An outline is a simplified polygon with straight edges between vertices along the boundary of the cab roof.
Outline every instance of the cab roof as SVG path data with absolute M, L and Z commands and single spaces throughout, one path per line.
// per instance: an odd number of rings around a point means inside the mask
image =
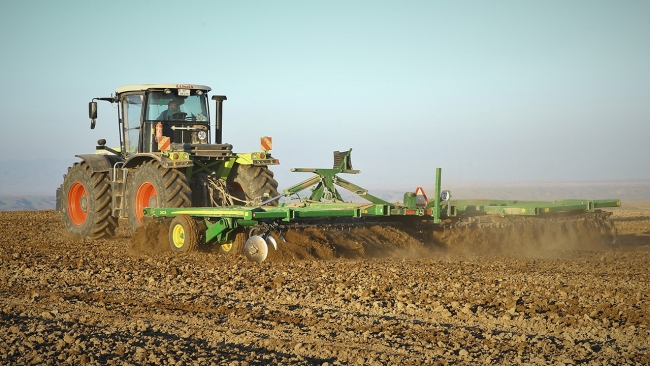
M 139 91 L 145 91 L 151 89 L 167 89 L 165 88 L 174 89 L 196 89 L 205 91 L 209 91 L 212 89 L 209 87 L 204 85 L 192 84 L 175 84 L 169 83 L 167 84 L 133 84 L 121 86 L 116 89 L 116 93 L 118 94 L 126 92 Z

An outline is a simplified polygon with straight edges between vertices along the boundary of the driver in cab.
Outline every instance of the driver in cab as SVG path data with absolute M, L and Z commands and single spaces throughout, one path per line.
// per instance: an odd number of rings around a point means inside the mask
M 178 102 L 174 100 L 173 100 L 168 103 L 168 109 L 162 112 L 160 115 L 158 119 L 161 120 L 171 120 L 173 115 L 180 112 Z

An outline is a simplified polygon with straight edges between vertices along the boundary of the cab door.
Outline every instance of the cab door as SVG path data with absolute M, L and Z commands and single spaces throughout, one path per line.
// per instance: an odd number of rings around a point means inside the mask
M 144 95 L 141 93 L 135 93 L 123 95 L 122 100 L 124 135 L 125 139 L 124 143 L 127 156 L 141 152 L 140 144 L 141 128 L 141 121 L 143 109 L 143 103 Z

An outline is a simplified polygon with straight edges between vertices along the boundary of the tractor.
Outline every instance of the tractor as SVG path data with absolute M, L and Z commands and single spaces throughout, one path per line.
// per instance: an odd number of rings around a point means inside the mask
M 222 106 L 227 97 L 222 95 L 211 96 L 216 106 L 214 129 L 210 127 L 208 94 L 211 90 L 209 86 L 190 84 L 137 84 L 118 87 L 114 96 L 93 98 L 89 105 L 90 128 L 94 130 L 97 117 L 97 101 L 107 101 L 117 106 L 120 147 L 107 147 L 105 139 L 100 139 L 93 154 L 76 155 L 81 161 L 74 163 L 64 176 L 63 182 L 56 192 L 56 209 L 61 215 L 67 231 L 74 236 L 93 239 L 113 237 L 120 218 L 126 219 L 132 231 L 142 225 L 144 208 L 163 207 L 175 208 L 198 207 L 253 206 L 278 195 L 278 184 L 268 166 L 280 164 L 278 160 L 271 156 L 271 137 L 262 137 L 261 151 L 246 153 L 233 153 L 232 145 L 222 142 Z M 277 205 L 277 201 L 271 200 L 267 205 Z

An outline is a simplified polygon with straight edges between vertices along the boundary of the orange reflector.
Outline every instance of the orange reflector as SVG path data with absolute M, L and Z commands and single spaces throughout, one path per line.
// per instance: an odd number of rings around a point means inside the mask
M 170 145 L 170 138 L 166 136 L 162 136 L 160 140 L 158 140 L 158 149 L 162 151 L 162 150 L 166 150 L 169 149 Z
M 262 137 L 260 141 L 261 150 L 268 151 L 272 150 L 272 137 L 266 136 L 264 137 Z

